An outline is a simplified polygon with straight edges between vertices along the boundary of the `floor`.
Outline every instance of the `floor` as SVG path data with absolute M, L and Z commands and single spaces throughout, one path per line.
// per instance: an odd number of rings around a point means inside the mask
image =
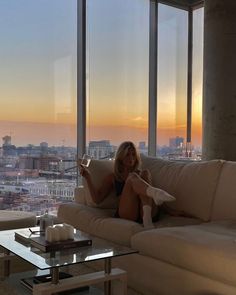
M 13 295 L 12 293 L 12 289 L 14 289 L 14 295 L 29 295 L 33 293 L 21 283 L 21 279 L 23 278 L 27 278 L 32 276 L 32 272 L 23 272 L 21 273 L 14 274 L 9 277 L 6 282 L 9 286 L 9 295 Z M 83 291 L 71 290 L 71 291 L 56 293 L 59 295 L 103 295 L 104 293 L 100 290 L 96 288 L 92 287 L 90 287 L 89 290 Z M 1 291 L 1 285 L 0 288 L 0 294 L 4 294 Z

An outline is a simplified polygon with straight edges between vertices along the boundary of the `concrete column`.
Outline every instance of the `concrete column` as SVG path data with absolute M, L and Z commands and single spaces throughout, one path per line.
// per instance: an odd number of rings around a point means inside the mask
M 214 159 L 236 160 L 236 0 L 205 0 L 204 17 L 204 61 L 203 94 L 203 159 L 207 160 Z

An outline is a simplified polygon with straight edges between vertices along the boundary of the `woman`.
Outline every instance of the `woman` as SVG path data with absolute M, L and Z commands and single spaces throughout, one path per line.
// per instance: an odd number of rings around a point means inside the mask
M 145 228 L 153 228 L 152 217 L 155 221 L 158 213 L 158 205 L 160 205 L 166 201 L 172 201 L 176 199 L 163 190 L 151 186 L 151 178 L 149 170 L 139 171 L 140 163 L 140 156 L 134 144 L 128 140 L 120 145 L 116 153 L 114 167 L 114 172 L 106 176 L 98 190 L 94 186 L 92 176 L 89 171 L 89 170 L 81 166 L 80 171 L 81 175 L 86 179 L 91 196 L 94 202 L 98 204 L 104 200 L 112 190 L 115 190 L 118 198 L 119 196 L 119 205 L 116 214 L 117 217 L 139 222 L 142 221 Z

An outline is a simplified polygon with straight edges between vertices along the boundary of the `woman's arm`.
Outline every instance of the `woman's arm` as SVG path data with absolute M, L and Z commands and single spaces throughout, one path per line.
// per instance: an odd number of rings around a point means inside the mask
M 105 177 L 99 189 L 96 189 L 94 185 L 92 180 L 92 176 L 88 169 L 87 169 L 83 167 L 80 170 L 81 175 L 86 179 L 91 196 L 93 201 L 97 204 L 101 203 L 107 196 L 111 191 L 113 188 L 113 181 L 114 177 L 113 173 L 110 174 Z

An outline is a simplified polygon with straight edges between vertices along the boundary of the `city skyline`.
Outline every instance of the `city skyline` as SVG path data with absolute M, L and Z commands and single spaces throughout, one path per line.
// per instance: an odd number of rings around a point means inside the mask
M 67 144 L 65 140 L 63 140 L 57 144 L 51 144 L 47 141 L 43 140 L 40 141 L 40 140 L 34 143 L 30 142 L 25 142 L 22 144 L 18 144 L 15 142 L 15 138 L 8 134 L 5 134 L 5 135 L 1 137 L 2 140 L 2 144 L 0 144 L 0 150 L 5 147 L 8 146 L 14 146 L 17 148 L 29 148 L 33 147 L 42 149 L 43 148 L 54 148 L 52 147 L 63 149 L 63 147 L 68 148 L 72 148 L 76 153 L 76 145 L 73 145 Z M 90 140 L 86 143 L 86 148 L 89 148 L 94 146 L 99 148 L 101 144 L 104 145 L 104 143 L 108 144 L 111 147 L 115 147 L 117 148 L 119 146 L 120 142 L 116 143 L 107 138 L 98 138 L 100 139 Z M 186 144 L 186 138 L 178 135 L 177 136 L 173 135 L 175 136 L 168 138 L 168 142 L 162 145 L 161 144 L 157 144 L 157 148 L 160 147 L 173 147 L 173 142 L 177 142 L 181 141 L 182 143 L 181 147 L 185 150 Z M 139 145 L 146 149 L 148 148 L 148 142 L 144 140 L 138 140 L 134 142 L 138 149 Z M 192 146 L 198 150 L 199 150 L 200 146 Z

